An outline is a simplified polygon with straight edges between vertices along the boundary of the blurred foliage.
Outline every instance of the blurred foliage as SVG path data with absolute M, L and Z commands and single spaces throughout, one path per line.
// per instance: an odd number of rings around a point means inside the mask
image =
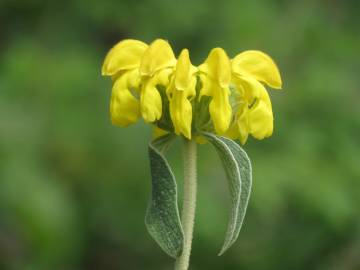
M 141 123 L 124 130 L 110 125 L 108 110 L 111 82 L 99 76 L 104 55 L 112 45 L 124 38 L 135 38 L 149 42 L 158 37 L 169 39 L 177 54 L 182 47 L 188 47 L 195 64 L 201 63 L 211 47 L 221 46 L 232 56 L 245 49 L 260 49 L 272 55 L 282 71 L 285 91 L 271 92 L 275 116 L 275 132 L 272 138 L 262 141 L 250 140 L 245 148 L 254 162 L 254 186 L 247 217 L 237 244 L 222 257 L 217 256 L 225 231 L 229 200 L 223 172 L 214 151 L 207 145 L 201 146 L 199 156 L 199 198 L 192 263 L 192 269 L 290 269 L 345 270 L 360 269 L 360 168 L 359 164 L 360 140 L 360 30 L 360 1 L 321 0 L 317 1 L 236 1 L 184 0 L 178 3 L 173 1 L 89 0 L 57 1 L 31 0 L 0 0 L 0 269 L 11 270 L 104 269 L 171 269 L 172 262 L 157 246 L 146 232 L 143 220 L 150 189 L 150 180 L 146 146 L 150 136 L 149 127 Z M 179 181 L 182 175 L 179 143 L 169 154 Z

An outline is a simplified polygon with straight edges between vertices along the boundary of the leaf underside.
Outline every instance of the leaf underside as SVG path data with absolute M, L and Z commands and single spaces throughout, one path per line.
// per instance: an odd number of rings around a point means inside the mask
M 231 200 L 231 207 L 228 225 L 226 233 L 225 240 L 219 255 L 222 255 L 236 240 L 239 234 L 244 219 L 250 195 L 252 182 L 252 170 L 250 160 L 244 150 L 235 142 L 227 138 L 209 133 L 202 133 L 215 148 L 223 164 L 226 174 L 228 182 Z

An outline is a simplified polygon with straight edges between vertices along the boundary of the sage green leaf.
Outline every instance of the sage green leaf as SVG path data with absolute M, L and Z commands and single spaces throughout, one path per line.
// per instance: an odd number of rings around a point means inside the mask
M 230 247 L 235 232 L 239 207 L 240 203 L 241 185 L 241 180 L 240 169 L 233 154 L 231 150 L 222 138 L 210 133 L 203 133 L 215 148 L 223 164 L 226 174 L 228 180 L 229 188 L 231 199 L 231 208 L 227 230 L 225 240 L 222 248 L 220 254 Z
M 238 213 L 237 221 L 231 245 L 235 242 L 238 236 L 241 229 L 246 212 L 250 196 L 252 184 L 252 168 L 250 160 L 247 154 L 241 147 L 239 144 L 229 139 L 225 138 L 225 142 L 231 150 L 238 164 L 240 169 L 241 179 L 241 186 L 240 203 Z
M 252 170 L 250 161 L 245 151 L 235 142 L 227 138 L 208 133 L 203 133 L 203 134 L 215 148 L 219 155 L 225 169 L 228 181 L 231 200 L 231 208 L 228 226 L 224 243 L 219 255 L 222 255 L 236 240 L 239 234 L 245 215 L 250 195 L 252 182 Z
M 145 221 L 146 226 L 150 234 L 153 238 L 166 253 L 175 259 L 180 256 L 182 252 L 184 239 L 177 202 L 177 187 L 175 179 L 169 164 L 161 152 L 167 147 L 171 137 L 164 136 L 149 144 L 149 153 L 152 183 L 152 191 L 146 214 Z

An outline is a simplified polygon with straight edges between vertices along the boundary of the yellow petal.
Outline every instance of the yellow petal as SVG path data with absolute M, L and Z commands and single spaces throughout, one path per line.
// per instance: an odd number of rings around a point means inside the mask
M 182 91 L 189 87 L 192 81 L 193 74 L 197 71 L 195 67 L 193 66 L 192 65 L 189 56 L 189 52 L 187 49 L 183 49 L 180 54 L 178 60 L 176 64 L 175 75 L 175 88 L 178 90 Z
M 162 85 L 166 87 L 169 82 L 169 76 L 173 71 L 170 69 L 164 69 L 153 75 L 155 76 L 144 79 L 142 83 L 142 87 L 140 95 L 140 101 L 141 113 L 146 123 L 147 122 L 153 122 L 160 119 L 162 114 L 162 103 L 161 96 L 157 88 L 158 85 Z
M 133 89 L 138 91 L 136 92 L 140 92 L 141 77 L 140 77 L 138 68 L 131 70 L 126 72 L 126 73 L 128 76 L 128 88 L 132 88 Z
M 211 82 L 211 80 L 207 75 L 200 73 L 199 76 L 201 84 L 201 88 L 199 96 L 199 101 L 203 95 L 208 96 L 212 96 L 212 84 L 216 83 L 215 82 Z
M 174 127 L 176 135 L 182 134 L 189 139 L 191 139 L 191 132 L 192 112 L 192 108 L 191 103 L 186 97 L 184 91 L 179 91 L 175 90 L 172 98 L 170 101 L 170 114 Z
M 241 53 L 236 56 L 232 61 L 232 70 L 235 74 L 243 76 L 250 76 L 261 82 L 263 82 L 271 87 L 275 89 L 281 89 L 282 83 L 279 71 L 276 65 L 272 59 L 266 54 L 260 51 L 249 50 Z
M 188 100 L 196 95 L 196 78 L 193 74 L 197 71 L 195 67 L 193 67 L 190 61 L 188 49 L 183 49 L 180 55 L 175 68 L 175 73 L 173 78 L 168 89 L 167 88 L 167 93 L 169 100 L 169 107 L 171 119 L 174 126 L 175 132 L 177 135 L 182 134 L 189 139 L 191 139 L 192 110 L 192 103 Z
M 229 127 L 231 119 L 232 113 L 231 106 L 229 100 L 229 95 L 230 91 L 229 88 L 219 86 L 215 81 L 205 75 L 200 74 L 200 78 L 202 83 L 202 88 L 200 91 L 200 97 L 204 95 L 211 96 L 212 98 L 209 105 L 209 111 L 216 133 L 223 135 Z
M 225 135 L 225 136 L 230 138 L 233 139 L 239 139 L 242 144 L 245 144 L 247 140 L 249 134 L 248 121 L 248 105 L 244 103 L 243 105 L 242 103 L 237 113 L 235 120 L 227 131 Z
M 153 41 L 143 55 L 140 66 L 140 74 L 143 76 L 152 76 L 158 71 L 162 69 L 174 66 L 176 63 L 176 59 L 172 50 L 172 49 L 167 41 L 160 39 Z
M 271 136 L 273 132 L 273 114 L 270 99 L 266 90 L 264 89 L 261 93 L 259 100 L 249 109 L 248 117 L 249 129 L 250 132 L 255 138 L 260 139 Z
M 128 88 L 128 83 L 126 73 L 124 75 L 118 78 L 115 82 L 113 86 L 111 99 L 110 106 L 110 111 L 111 119 L 113 124 L 118 126 L 125 127 L 137 121 L 140 115 L 139 102 L 131 93 Z
M 146 49 L 147 49 L 148 45 L 142 42 L 137 40 L 128 39 L 120 42 L 113 47 L 108 53 L 105 58 L 102 68 L 102 76 L 111 76 L 122 70 L 127 70 L 139 67 L 142 56 Z
M 192 76 L 190 83 L 186 87 L 186 88 L 182 90 L 178 90 L 175 85 L 177 85 L 173 81 L 168 92 L 169 102 L 169 106 L 171 119 L 173 123 L 176 134 L 182 134 L 189 139 L 191 139 L 192 110 L 192 103 L 188 100 L 195 96 L 196 91 L 195 89 L 196 81 L 196 77 Z
M 249 104 L 245 103 L 240 107 L 237 118 L 237 122 L 238 136 L 241 143 L 242 144 L 244 145 L 246 142 L 248 138 L 249 132 L 249 124 L 248 109 L 248 105 Z
M 247 103 L 251 104 L 262 95 L 263 91 L 266 91 L 265 86 L 255 79 L 251 77 L 241 76 L 236 75 L 234 76 L 233 77 L 233 83 L 235 84 L 236 88 L 240 89 L 243 96 L 242 97 Z
M 167 87 L 170 81 L 169 78 L 173 72 L 173 69 L 171 68 L 167 68 L 158 72 L 153 76 L 152 81 L 157 85 L 161 85 Z
M 232 111 L 229 100 L 229 92 L 230 94 L 229 86 L 231 79 L 231 68 L 230 61 L 225 51 L 220 48 L 214 48 L 211 52 L 203 64 L 199 66 L 200 74 L 200 79 L 202 84 L 202 88 L 200 91 L 200 97 L 203 95 L 211 96 L 212 99 L 209 105 L 209 112 L 214 125 L 215 131 L 219 134 L 224 134 L 229 127 L 231 119 Z
M 226 87 L 229 85 L 231 78 L 231 64 L 229 59 L 225 51 L 221 48 L 213 48 L 207 58 L 203 64 L 199 66 L 199 70 L 204 73 L 205 73 L 211 78 L 217 82 L 221 87 Z
M 230 92 L 228 88 L 223 88 L 215 84 L 214 83 L 212 91 L 212 100 L 210 101 L 209 108 L 210 115 L 213 122 L 214 126 L 216 132 L 221 135 L 225 133 L 229 127 L 231 119 L 232 114 L 232 110 L 229 101 L 229 92 Z
M 141 113 L 146 123 L 147 122 L 155 122 L 153 121 L 158 120 L 161 118 L 162 110 L 162 103 L 161 96 L 156 87 L 156 84 L 154 84 L 153 80 L 149 79 L 145 81 L 144 80 L 142 89 L 140 95 Z

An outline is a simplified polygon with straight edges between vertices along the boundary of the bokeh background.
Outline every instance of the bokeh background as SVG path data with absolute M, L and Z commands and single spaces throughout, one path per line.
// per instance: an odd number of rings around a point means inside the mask
M 189 48 L 194 64 L 202 63 L 211 48 L 217 46 L 225 48 L 231 57 L 246 49 L 260 49 L 271 55 L 279 65 L 284 83 L 284 91 L 271 91 L 275 118 L 275 134 L 265 141 L 250 140 L 244 147 L 252 159 L 254 171 L 254 186 L 246 220 L 237 243 L 222 257 L 216 256 L 222 243 L 226 228 L 229 202 L 225 178 L 218 157 L 208 144 L 199 147 L 199 198 L 191 269 L 236 269 L 247 270 L 282 269 L 351 270 L 360 269 L 360 52 L 360 2 L 335 0 L 275 1 L 226 1 L 188 0 L 178 1 L 88 0 L 56 1 L 34 0 L 0 0 L 0 270 L 113 270 L 172 269 L 173 261 L 164 254 L 147 233 L 143 221 L 150 190 L 150 179 L 146 145 L 151 137 L 150 128 L 141 122 L 125 130 L 112 126 L 109 120 L 108 109 L 111 87 L 110 79 L 100 77 L 100 68 L 107 49 L 123 38 L 134 38 L 149 42 L 159 37 L 169 40 L 177 55 L 183 47 Z M 182 174 L 180 148 L 178 143 L 168 154 L 180 183 Z

